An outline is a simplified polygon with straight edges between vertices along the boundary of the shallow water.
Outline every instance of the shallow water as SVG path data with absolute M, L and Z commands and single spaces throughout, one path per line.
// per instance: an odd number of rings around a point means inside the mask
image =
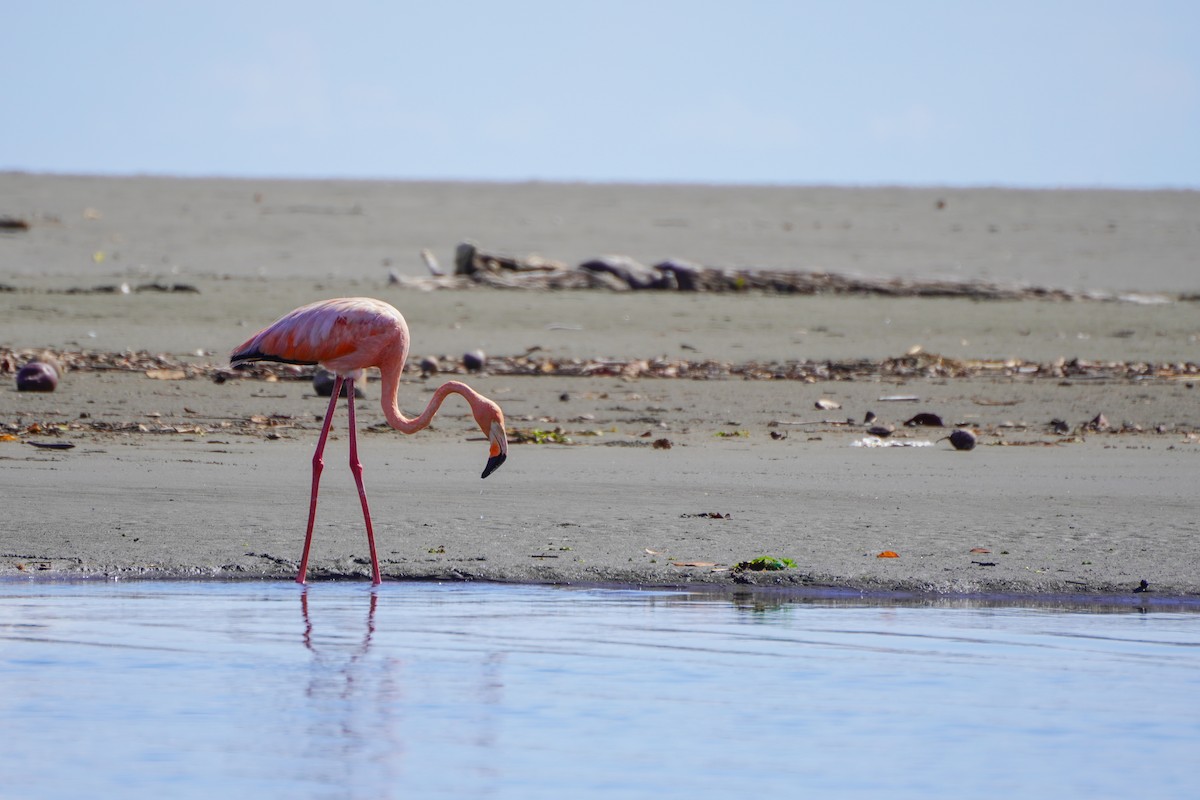
M 695 797 L 779 791 L 840 797 L 1188 796 L 1200 750 L 1200 615 L 1162 611 L 1065 611 L 963 603 L 908 606 L 843 601 L 521 586 L 329 583 L 302 589 L 289 583 L 0 583 L 0 797 L 313 797 Z

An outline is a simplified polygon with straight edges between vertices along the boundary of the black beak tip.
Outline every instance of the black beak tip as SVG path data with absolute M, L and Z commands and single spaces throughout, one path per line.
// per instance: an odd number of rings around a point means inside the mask
M 504 452 L 497 455 L 490 457 L 482 473 L 481 478 L 486 478 L 502 465 L 505 461 L 507 456 Z

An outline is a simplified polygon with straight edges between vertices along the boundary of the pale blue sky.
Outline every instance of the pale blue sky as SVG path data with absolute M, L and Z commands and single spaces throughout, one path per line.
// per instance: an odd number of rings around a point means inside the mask
M 588 2 L 338 2 L 1 0 L 0 170 L 194 175 L 674 182 L 1161 187 L 1200 188 L 1200 2 L 1086 1 L 722 2 L 655 0 Z

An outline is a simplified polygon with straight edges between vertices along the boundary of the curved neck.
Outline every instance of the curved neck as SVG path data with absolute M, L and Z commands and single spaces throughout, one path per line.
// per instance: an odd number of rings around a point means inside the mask
M 389 425 L 405 434 L 411 434 L 428 427 L 445 399 L 451 394 L 456 393 L 464 397 L 473 409 L 480 396 L 466 384 L 456 381 L 450 381 L 438 387 L 424 410 L 415 418 L 406 417 L 400 409 L 397 400 L 400 378 L 400 372 L 393 373 L 384 371 L 381 401 L 382 409 Z

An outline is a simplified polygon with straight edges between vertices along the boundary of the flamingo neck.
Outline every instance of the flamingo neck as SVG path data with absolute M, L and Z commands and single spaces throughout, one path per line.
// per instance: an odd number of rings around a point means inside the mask
M 385 372 L 381 401 L 382 409 L 389 425 L 405 434 L 411 434 L 428 427 L 445 399 L 451 394 L 458 394 L 464 397 L 474 410 L 479 399 L 480 395 L 464 383 L 456 381 L 450 381 L 440 386 L 435 390 L 426 407 L 419 416 L 412 418 L 406 417 L 399 407 L 397 399 L 400 380 L 399 373 L 392 374 Z

